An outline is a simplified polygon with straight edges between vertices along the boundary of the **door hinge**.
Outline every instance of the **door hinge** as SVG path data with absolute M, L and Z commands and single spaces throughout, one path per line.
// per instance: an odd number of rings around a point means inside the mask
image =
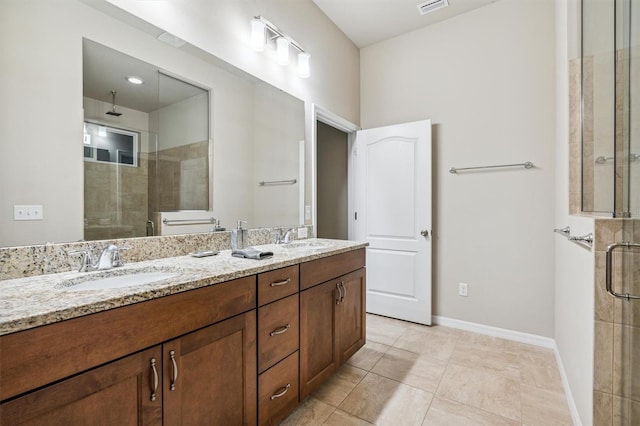
M 355 212 L 354 217 L 355 220 L 358 220 L 358 214 L 359 213 Z

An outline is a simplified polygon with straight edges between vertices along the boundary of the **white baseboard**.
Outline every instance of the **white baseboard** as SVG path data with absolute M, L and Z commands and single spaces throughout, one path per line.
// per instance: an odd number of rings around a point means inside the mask
M 518 342 L 528 344 L 553 350 L 556 361 L 561 378 L 565 394 L 574 425 L 577 426 L 582 426 L 576 405 L 572 395 L 568 380 L 555 340 L 551 338 L 532 334 L 526 333 L 500 328 L 454 319 L 438 316 L 432 316 L 432 323 L 452 328 L 459 329 L 489 336 L 501 338 Z

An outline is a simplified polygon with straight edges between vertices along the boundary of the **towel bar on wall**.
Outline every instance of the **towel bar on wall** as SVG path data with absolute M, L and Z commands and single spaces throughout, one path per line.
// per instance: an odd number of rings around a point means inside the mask
M 570 241 L 578 243 L 590 248 L 593 246 L 593 234 L 591 233 L 581 236 L 571 236 L 571 230 L 569 226 L 565 226 L 564 228 L 558 228 L 554 229 L 554 232 L 562 235 L 566 237 Z
M 184 225 L 207 224 L 215 224 L 217 220 L 213 217 L 209 218 L 199 219 L 169 219 L 165 218 L 162 222 L 166 225 Z
M 640 244 L 627 242 L 620 242 L 611 244 L 607 247 L 606 254 L 606 289 L 608 293 L 617 298 L 628 300 L 640 300 L 640 296 L 631 295 L 628 293 L 624 294 L 616 293 L 613 289 L 612 282 L 613 278 L 612 263 L 612 258 L 614 250 L 621 248 L 631 249 L 632 248 L 640 248 Z
M 526 169 L 530 169 L 534 167 L 534 163 L 528 161 L 524 163 L 497 165 L 483 166 L 471 167 L 459 168 L 451 167 L 449 170 L 450 173 L 455 174 L 461 171 L 471 170 L 488 169 L 498 168 L 513 167 L 523 167 Z
M 269 181 L 262 181 L 258 182 L 259 186 L 276 185 L 292 185 L 297 183 L 297 179 L 291 179 L 289 180 Z

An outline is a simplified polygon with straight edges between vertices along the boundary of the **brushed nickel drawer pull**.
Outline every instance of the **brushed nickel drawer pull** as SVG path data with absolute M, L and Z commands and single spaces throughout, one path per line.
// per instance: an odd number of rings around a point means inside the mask
M 344 298 L 346 297 L 346 292 L 347 294 L 346 288 L 343 281 L 341 281 L 340 284 L 341 290 L 342 288 L 341 297 L 341 303 L 344 302 Z
M 336 305 L 339 305 L 341 302 L 343 298 L 342 289 L 340 283 L 336 283 L 336 287 L 338 291 L 338 293 L 336 301 Z
M 159 382 L 159 378 L 158 373 L 156 367 L 156 360 L 157 359 L 153 358 L 150 361 L 150 367 L 152 375 L 152 380 L 151 393 L 150 400 L 155 402 L 156 398 L 156 392 L 158 388 Z
M 270 331 L 270 336 L 273 336 L 282 334 L 286 332 L 290 328 L 291 324 L 287 324 L 286 326 L 283 326 L 276 329 L 271 332 Z
M 171 364 L 171 374 L 170 391 L 171 391 L 175 390 L 176 386 L 176 382 L 178 377 L 178 370 L 177 363 L 175 357 L 175 350 L 174 352 L 173 350 L 169 352 Z
M 280 392 L 278 392 L 272 395 L 270 398 L 272 400 L 282 397 L 287 393 L 291 385 L 291 384 L 288 383 L 287 385 L 281 388 Z
M 271 287 L 282 286 L 288 284 L 291 280 L 291 278 L 289 278 L 283 281 L 275 282 L 274 282 L 270 284 Z

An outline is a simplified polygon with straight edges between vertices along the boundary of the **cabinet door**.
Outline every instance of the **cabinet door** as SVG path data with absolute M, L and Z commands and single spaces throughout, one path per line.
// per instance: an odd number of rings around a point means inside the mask
M 47 426 L 58 425 L 62 426 L 87 425 L 162 425 L 162 400 L 161 347 L 155 347 L 94 369 L 0 405 L 0 425 L 40 425 Z
M 335 314 L 339 297 L 338 285 L 340 281 L 333 280 L 300 292 L 300 401 L 308 395 L 325 380 L 336 371 L 339 363 L 339 354 L 337 349 Z
M 340 365 L 345 362 L 365 344 L 366 333 L 365 330 L 365 297 L 366 293 L 365 276 L 365 270 L 361 269 L 343 276 L 338 279 L 340 283 L 342 292 L 340 304 L 338 305 L 336 322 L 338 339 L 338 348 L 340 356 Z
M 257 389 L 256 356 L 256 315 L 254 310 L 191 333 L 163 345 L 164 377 L 164 413 L 165 425 L 255 425 L 257 418 L 256 407 Z

